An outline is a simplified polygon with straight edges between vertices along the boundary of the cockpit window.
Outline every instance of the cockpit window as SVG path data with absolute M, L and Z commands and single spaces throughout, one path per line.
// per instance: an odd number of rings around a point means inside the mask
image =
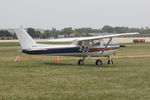
M 101 44 L 99 40 L 94 40 L 94 46 L 98 45 L 102 45 Z
M 78 41 L 77 45 L 82 45 L 82 41 Z
M 97 40 L 92 40 L 94 41 L 76 41 L 76 45 L 80 45 L 89 46 L 96 46 L 101 45 L 101 41 Z
M 95 45 L 100 45 L 100 42 L 96 42 L 96 43 L 93 44 Z

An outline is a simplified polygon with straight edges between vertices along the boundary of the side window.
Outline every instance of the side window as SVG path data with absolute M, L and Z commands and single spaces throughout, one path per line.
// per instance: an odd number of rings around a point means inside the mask
M 93 42 L 91 40 L 89 43 L 89 46 L 93 46 Z
M 78 41 L 77 45 L 82 45 L 82 41 Z
M 98 45 L 96 46 L 101 45 L 101 42 L 99 40 L 95 40 L 94 43 L 94 45 Z

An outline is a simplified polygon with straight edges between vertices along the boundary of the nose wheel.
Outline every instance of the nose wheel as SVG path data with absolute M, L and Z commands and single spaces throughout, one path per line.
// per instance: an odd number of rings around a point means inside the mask
M 108 59 L 109 59 L 107 63 L 109 64 L 107 65 L 112 65 L 113 63 L 113 61 L 109 55 Z
M 108 61 L 108 65 L 112 65 L 113 64 L 113 60 L 109 59 Z

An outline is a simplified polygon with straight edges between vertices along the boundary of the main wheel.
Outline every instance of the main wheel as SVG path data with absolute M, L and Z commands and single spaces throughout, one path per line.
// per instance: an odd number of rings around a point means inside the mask
M 97 59 L 95 63 L 97 66 L 101 66 L 102 65 L 102 61 L 99 59 L 98 60 Z
M 84 60 L 80 59 L 79 61 L 78 59 L 78 65 L 84 65 Z
M 108 60 L 108 64 L 110 65 L 113 64 L 113 60 Z

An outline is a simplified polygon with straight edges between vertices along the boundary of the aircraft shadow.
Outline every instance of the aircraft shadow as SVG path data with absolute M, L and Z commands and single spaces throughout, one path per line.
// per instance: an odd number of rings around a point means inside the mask
M 71 67 L 90 67 L 103 68 L 108 68 L 113 67 L 109 65 L 105 65 L 105 64 L 101 66 L 97 66 L 93 64 L 89 64 L 81 65 L 74 64 L 60 63 L 43 63 L 50 66 L 55 66 L 60 67 L 58 66 L 62 67 L 60 66 Z
M 71 64 L 67 63 L 63 63 L 59 62 L 61 63 L 57 63 L 51 62 L 52 63 L 48 62 L 43 62 L 40 64 L 45 65 L 47 66 L 38 66 L 37 64 L 33 65 L 35 64 L 29 65 L 31 64 L 26 64 L 12 65 L 15 67 L 23 67 L 27 68 L 36 67 L 88 67 L 101 68 L 109 68 L 114 66 L 112 65 L 103 64 L 102 66 L 98 66 L 94 64 L 90 64 L 80 65 L 73 63 Z

